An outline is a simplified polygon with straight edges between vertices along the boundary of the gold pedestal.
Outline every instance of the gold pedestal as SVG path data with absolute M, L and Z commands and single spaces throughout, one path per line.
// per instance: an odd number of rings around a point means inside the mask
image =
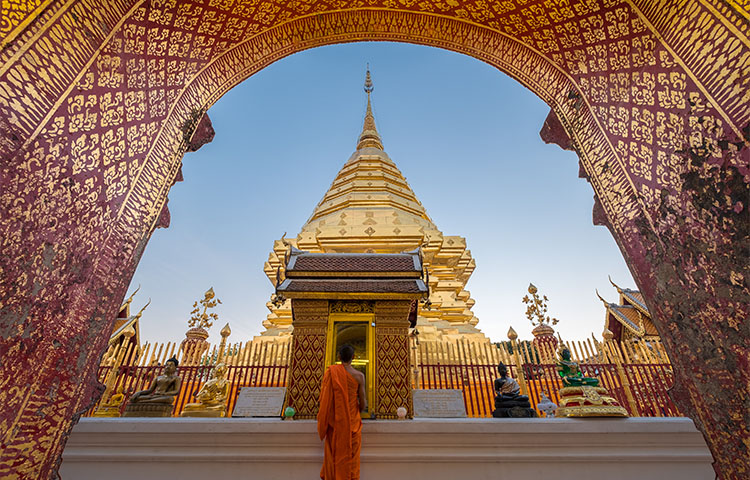
M 201 408 L 191 409 L 188 404 L 180 415 L 180 417 L 205 417 L 216 418 L 225 416 L 225 407 L 221 406 L 222 407 L 214 409 L 208 408 Z
M 93 413 L 92 417 L 120 417 L 120 404 L 115 406 L 101 406 Z
M 628 417 L 628 413 L 613 397 L 609 396 L 608 391 L 602 387 L 580 386 L 575 386 L 571 387 L 564 387 L 559 391 L 560 399 L 560 405 L 556 411 L 556 417 Z
M 122 417 L 170 417 L 173 409 L 173 405 L 165 403 L 163 404 L 149 404 L 129 403 L 126 407 Z

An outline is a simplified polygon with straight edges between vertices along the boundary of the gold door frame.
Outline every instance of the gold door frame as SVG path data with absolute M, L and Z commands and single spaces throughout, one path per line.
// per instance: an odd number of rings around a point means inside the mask
M 368 359 L 366 381 L 366 394 L 368 406 L 367 412 L 360 412 L 361 418 L 369 418 L 374 406 L 374 385 L 376 356 L 375 349 L 375 316 L 371 313 L 353 313 L 337 314 L 329 314 L 327 329 L 325 360 L 325 369 L 336 361 L 336 353 L 333 346 L 334 338 L 334 327 L 335 323 L 366 323 L 367 327 L 366 332 L 366 346 L 368 353 Z

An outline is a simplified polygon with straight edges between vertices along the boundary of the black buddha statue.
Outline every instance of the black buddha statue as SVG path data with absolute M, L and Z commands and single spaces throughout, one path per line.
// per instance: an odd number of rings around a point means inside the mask
M 493 417 L 498 418 L 509 418 L 507 417 L 521 418 L 536 417 L 536 412 L 531 408 L 528 396 L 524 395 L 520 395 L 520 387 L 515 379 L 508 377 L 507 372 L 507 368 L 501 361 L 498 366 L 498 372 L 500 377 L 494 380 L 494 389 L 496 394 L 495 401 L 495 409 L 493 412 Z

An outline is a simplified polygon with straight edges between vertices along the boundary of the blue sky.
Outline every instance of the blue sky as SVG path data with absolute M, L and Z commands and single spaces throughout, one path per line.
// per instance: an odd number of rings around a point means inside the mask
M 312 49 L 280 60 L 233 88 L 208 111 L 216 132 L 215 140 L 183 158 L 184 182 L 176 184 L 170 192 L 171 227 L 154 232 L 128 291 L 142 285 L 133 307 L 153 301 L 141 320 L 142 340 L 182 340 L 192 304 L 211 286 L 223 303 L 216 310 L 220 317 L 209 340 L 217 341 L 220 328 L 229 321 L 234 341 L 244 341 L 259 333 L 268 311 L 265 305 L 274 288 L 261 270 L 275 240 L 285 232 L 295 237 L 353 150 L 362 125 L 367 100 L 362 88 L 366 62 L 370 63 L 374 83 L 373 110 L 386 152 L 393 159 L 443 234 L 464 236 L 478 266 L 469 283 L 480 328 L 495 341 L 504 340 L 511 324 L 522 338 L 532 338 L 522 298 L 530 281 L 549 297 L 549 313 L 561 320 L 556 328 L 565 339 L 580 339 L 603 330 L 604 310 L 595 293 L 596 287 L 607 300 L 616 301 L 618 296 L 607 280 L 608 274 L 623 287 L 636 288 L 622 256 L 608 230 L 592 225 L 593 189 L 579 177 L 576 155 L 543 143 L 538 134 L 549 108 L 530 91 L 498 70 L 473 58 L 439 49 L 395 43 L 357 43 Z

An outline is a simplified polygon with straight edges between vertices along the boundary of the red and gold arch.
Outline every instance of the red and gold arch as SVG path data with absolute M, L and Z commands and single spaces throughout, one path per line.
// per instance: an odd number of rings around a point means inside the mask
M 156 227 L 168 223 L 167 196 L 171 185 L 179 179 L 182 154 L 206 141 L 210 126 L 204 112 L 224 93 L 249 76 L 286 55 L 321 45 L 368 40 L 400 41 L 445 48 L 485 61 L 521 82 L 550 106 L 549 140 L 574 148 L 596 195 L 595 221 L 608 226 L 625 256 L 674 362 L 677 384 L 672 396 L 705 434 L 723 478 L 747 475 L 748 461 L 742 439 L 750 434 L 741 414 L 748 400 L 737 386 L 748 384 L 748 315 L 750 274 L 747 269 L 749 153 L 750 12 L 742 2 L 613 0 L 528 1 L 376 0 L 281 1 L 247 0 L 4 0 L 0 33 L 0 331 L 1 477 L 46 478 L 54 471 L 75 413 L 84 410 L 99 393 L 94 374 L 119 304 L 146 243 Z

